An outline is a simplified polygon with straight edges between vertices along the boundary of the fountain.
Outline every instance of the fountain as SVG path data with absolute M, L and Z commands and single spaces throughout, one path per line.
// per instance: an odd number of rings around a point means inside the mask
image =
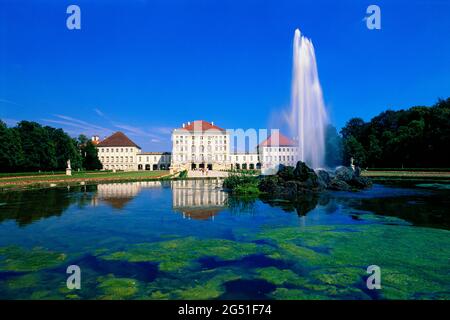
M 313 168 L 321 168 L 325 166 L 325 128 L 328 120 L 323 98 L 322 90 L 319 80 L 314 48 L 311 40 L 301 35 L 300 30 L 296 28 L 295 32 L 293 46 L 293 63 L 291 112 L 289 123 L 292 136 L 296 137 L 299 149 L 298 159 L 304 162 L 309 166 Z

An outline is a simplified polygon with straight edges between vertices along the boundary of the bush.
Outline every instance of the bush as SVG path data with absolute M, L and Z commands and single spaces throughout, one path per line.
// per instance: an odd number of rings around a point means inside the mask
M 224 180 L 223 187 L 229 189 L 232 193 L 239 194 L 259 194 L 259 190 L 258 187 L 259 181 L 258 177 L 250 175 L 242 174 L 231 174 Z
M 181 179 L 186 179 L 188 175 L 188 174 L 187 170 L 184 170 L 180 172 L 179 177 Z
M 257 185 L 253 184 L 245 184 L 241 185 L 238 185 L 234 190 L 233 188 L 233 193 L 239 195 L 255 195 L 255 196 L 260 194 L 260 192 Z

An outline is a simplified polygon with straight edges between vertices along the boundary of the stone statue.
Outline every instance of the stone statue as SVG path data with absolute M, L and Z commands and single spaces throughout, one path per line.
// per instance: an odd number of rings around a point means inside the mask
M 351 162 L 350 166 L 354 172 L 355 168 L 354 159 L 352 156 L 350 160 Z
M 71 162 L 69 158 L 67 162 L 66 175 L 70 176 L 72 175 L 71 170 L 72 172 L 71 167 Z

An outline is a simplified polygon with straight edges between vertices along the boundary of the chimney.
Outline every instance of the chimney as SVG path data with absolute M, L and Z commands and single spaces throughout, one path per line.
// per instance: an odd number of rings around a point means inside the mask
M 188 127 L 190 124 L 190 122 L 188 122 Z
M 182 126 L 182 128 L 185 128 L 185 123 L 183 123 Z
M 215 122 L 211 121 L 211 125 L 214 125 L 214 123 Z

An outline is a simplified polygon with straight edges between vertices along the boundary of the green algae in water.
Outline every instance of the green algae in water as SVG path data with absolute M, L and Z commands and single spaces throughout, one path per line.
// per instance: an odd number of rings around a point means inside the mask
M 262 279 L 270 283 L 277 285 L 283 285 L 285 284 L 297 286 L 307 284 L 307 280 L 289 269 L 279 269 L 275 267 L 268 267 L 264 268 L 259 268 L 255 270 L 258 276 L 257 277 Z
M 223 239 L 199 239 L 191 237 L 153 243 L 149 243 L 134 245 L 130 246 L 126 251 L 121 251 L 99 256 L 99 258 L 106 260 L 123 260 L 131 262 L 152 262 L 159 263 L 159 270 L 167 272 L 179 272 L 187 268 L 195 268 L 197 260 L 204 257 L 217 257 L 218 259 L 226 261 L 240 259 L 248 255 L 264 252 L 268 250 L 267 246 L 250 243 L 237 242 Z
M 134 279 L 128 278 L 117 278 L 112 275 L 107 276 L 98 278 L 99 285 L 96 287 L 101 291 L 100 299 L 109 300 L 114 300 L 129 299 L 133 297 L 138 291 L 138 281 Z
M 366 213 L 367 214 L 361 214 L 357 215 L 358 218 L 365 221 L 375 222 L 385 224 L 410 225 L 411 225 L 411 223 L 399 218 L 390 216 L 383 216 L 374 214 L 370 214 Z
M 339 287 L 356 285 L 369 265 L 379 265 L 382 273 L 382 287 L 386 285 L 387 291 L 380 290 L 379 294 L 384 298 L 391 299 L 402 298 L 406 299 L 442 297 L 449 297 L 448 288 L 450 281 L 450 275 L 448 271 L 450 252 L 450 232 L 445 230 L 401 226 L 379 225 L 352 225 L 348 226 L 292 228 L 281 228 L 262 232 L 257 238 L 270 240 L 272 244 L 278 248 L 278 253 L 273 258 L 308 266 L 319 270 L 309 273 L 311 278 L 323 283 L 336 286 L 336 290 L 328 291 L 333 288 L 315 284 L 307 285 L 308 289 L 319 291 L 326 291 L 328 295 L 344 294 Z M 307 247 L 312 245 L 317 248 L 321 247 L 325 253 L 318 252 Z M 338 268 L 334 272 L 332 268 Z
M 227 268 L 218 268 L 216 269 L 206 270 L 195 272 L 190 272 L 185 275 L 178 278 L 169 277 L 171 278 L 162 277 L 158 278 L 147 286 L 149 293 L 147 298 L 152 299 L 216 299 L 225 293 L 224 284 L 230 281 L 241 279 L 242 277 L 240 270 Z
M 176 299 L 213 299 L 217 298 L 224 293 L 224 289 L 223 284 L 229 281 L 237 280 L 241 278 L 240 276 L 231 272 L 226 272 L 217 275 L 205 282 L 192 287 L 181 290 L 176 290 L 174 293 Z
M 26 289 L 32 287 L 36 287 L 39 283 L 41 279 L 39 275 L 36 273 L 31 273 L 20 276 L 14 277 L 10 279 L 7 281 L 7 285 L 8 289 L 17 290 Z
M 299 289 L 278 288 L 270 294 L 271 299 L 284 300 L 325 300 L 329 299 L 329 297 L 325 295 L 321 294 L 310 293 L 306 291 Z
M 364 280 L 363 277 L 367 274 L 363 268 L 340 267 L 342 268 L 330 268 L 317 270 L 310 273 L 310 276 L 314 279 L 324 284 L 331 285 L 347 287 L 349 286 L 353 286 L 358 283 L 363 284 Z
M 37 247 L 29 250 L 16 246 L 9 246 L 0 248 L 0 271 L 28 272 L 51 268 L 61 265 L 67 258 L 66 254 L 53 252 L 40 247 Z

